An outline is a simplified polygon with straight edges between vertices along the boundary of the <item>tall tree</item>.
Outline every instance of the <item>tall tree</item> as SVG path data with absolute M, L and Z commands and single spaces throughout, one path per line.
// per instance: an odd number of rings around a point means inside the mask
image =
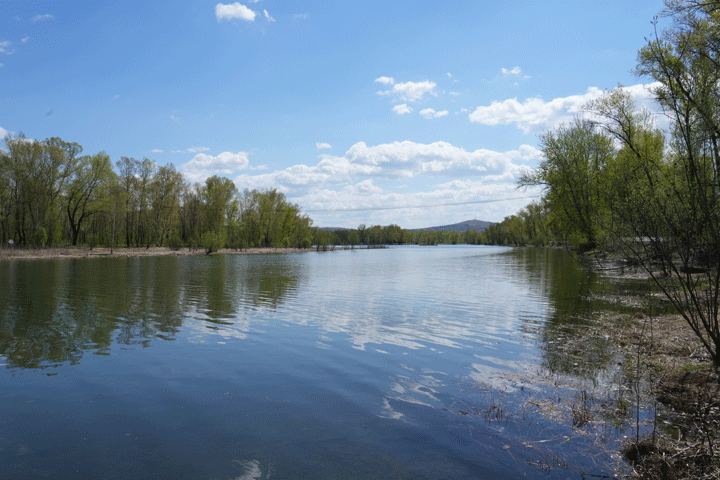
M 148 238 L 153 238 L 158 245 L 162 245 L 163 241 L 169 234 L 171 230 L 177 227 L 181 192 L 184 185 L 184 181 L 181 173 L 177 172 L 172 164 L 159 168 L 151 183 L 151 190 L 150 201 L 152 213 L 153 234 L 148 236 Z
M 133 221 L 134 216 L 133 199 L 136 181 L 135 174 L 137 166 L 137 160 L 126 157 L 122 157 L 115 163 L 119 173 L 119 182 L 124 191 L 125 202 L 123 212 L 125 228 L 125 244 L 129 246 L 133 243 L 134 222 Z
M 103 182 L 108 182 L 113 175 L 110 158 L 104 151 L 92 156 L 84 156 L 79 159 L 77 168 L 68 185 L 66 196 L 66 211 L 71 232 L 72 244 L 76 246 L 83 222 L 88 218 L 102 210 L 104 197 L 98 193 Z
M 671 123 L 672 138 L 663 164 L 652 171 L 644 185 L 652 185 L 643 203 L 643 215 L 634 216 L 632 227 L 637 234 L 638 241 L 631 245 L 634 257 L 652 276 L 701 341 L 716 367 L 720 368 L 720 51 L 720 3 L 696 0 L 668 0 L 663 14 L 673 25 L 664 32 L 657 33 L 640 52 L 637 73 L 651 78 L 660 85 L 653 89 L 657 99 Z M 638 151 L 652 142 L 652 133 L 645 132 L 637 136 L 617 136 L 628 150 Z M 621 105 L 611 103 L 604 119 L 618 132 L 625 130 Z
M 518 183 L 522 186 L 539 185 L 545 187 L 546 193 L 545 197 L 552 210 L 558 213 L 561 224 L 570 234 L 575 243 L 583 250 L 595 249 L 603 238 L 602 225 L 606 212 L 603 170 L 614 154 L 611 138 L 596 129 L 594 124 L 588 120 L 577 118 L 569 125 L 562 125 L 554 131 L 545 133 L 540 137 L 540 145 L 544 158 L 535 172 L 523 175 Z

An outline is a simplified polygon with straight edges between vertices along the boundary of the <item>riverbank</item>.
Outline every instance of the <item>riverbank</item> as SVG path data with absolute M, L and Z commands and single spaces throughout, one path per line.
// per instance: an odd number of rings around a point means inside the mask
M 85 246 L 75 247 L 67 247 L 41 248 L 25 248 L 17 247 L 0 249 L 0 260 L 11 259 L 37 259 L 60 258 L 92 258 L 125 257 L 172 256 L 205 255 L 205 250 L 201 248 L 193 249 L 185 248 L 174 250 L 167 247 L 124 247 L 111 249 L 104 247 L 98 247 L 90 248 Z M 223 248 L 212 254 L 262 254 L 295 253 L 313 251 L 310 249 L 286 248 L 259 248 L 233 249 Z
M 657 296 L 657 300 L 664 301 L 664 296 L 650 288 L 643 294 L 627 292 L 619 288 L 614 292 L 608 292 L 598 295 L 597 300 L 620 305 L 634 313 L 618 313 L 602 312 L 585 328 L 584 335 L 588 337 L 604 338 L 616 347 L 618 353 L 620 378 L 619 394 L 605 396 L 598 410 L 604 422 L 622 421 L 634 423 L 633 415 L 637 408 L 651 412 L 651 418 L 645 420 L 645 435 L 639 429 L 627 436 L 622 451 L 623 456 L 632 468 L 631 478 L 656 479 L 720 479 L 720 453 L 717 443 L 720 432 L 720 380 L 708 353 L 686 320 L 679 314 L 648 314 L 648 295 Z M 652 286 L 652 280 L 639 269 L 626 269 L 600 268 L 606 276 L 619 281 L 631 279 L 645 281 Z M 578 411 L 573 410 L 574 422 Z
M 720 385 L 717 374 L 706 351 L 686 321 L 679 315 L 646 316 L 640 309 L 635 315 L 618 315 L 601 318 L 592 328 L 594 334 L 609 336 L 621 351 L 623 376 L 628 384 L 638 383 L 644 386 L 646 401 L 654 403 L 654 415 L 651 434 L 628 438 L 622 453 L 639 478 L 654 479 L 669 478 L 680 479 L 720 478 L 720 453 L 716 444 L 720 430 Z M 615 405 L 617 411 L 628 406 Z M 626 397 L 625 402 L 631 403 L 632 399 Z

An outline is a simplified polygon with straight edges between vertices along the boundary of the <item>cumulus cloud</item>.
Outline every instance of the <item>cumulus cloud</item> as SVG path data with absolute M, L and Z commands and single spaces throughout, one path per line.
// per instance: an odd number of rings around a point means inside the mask
M 427 108 L 422 110 L 418 113 L 426 119 L 431 119 L 440 117 L 448 115 L 448 110 L 436 111 L 432 108 Z
M 316 165 L 308 165 L 298 164 L 282 170 L 256 175 L 241 175 L 236 180 L 240 186 L 251 188 L 281 186 L 287 191 L 296 193 L 307 189 L 330 185 L 338 185 L 370 178 L 377 179 L 409 179 L 420 176 L 433 177 L 482 177 L 494 181 L 515 179 L 522 169 L 515 161 L 527 162 L 539 160 L 541 153 L 535 148 L 525 144 L 516 150 L 501 152 L 483 149 L 472 151 L 468 151 L 445 142 L 437 142 L 426 144 L 405 141 L 369 146 L 363 142 L 355 143 L 343 156 L 321 155 L 320 160 Z
M 527 145 L 505 152 L 482 149 L 469 151 L 446 142 L 422 143 L 404 141 L 375 145 L 359 142 L 353 145 L 341 156 L 321 154 L 315 164 L 297 164 L 282 170 L 257 174 L 250 172 L 240 174 L 233 179 L 239 188 L 261 189 L 276 188 L 287 195 L 289 200 L 308 211 L 317 225 L 356 227 L 359 223 L 382 224 L 396 223 L 407 228 L 433 225 L 427 223 L 429 210 L 441 217 L 443 224 L 449 218 L 455 218 L 459 221 L 474 217 L 485 220 L 501 219 L 527 205 L 528 192 L 516 192 L 516 181 L 519 175 L 538 162 L 542 153 L 534 147 Z M 411 191 L 403 187 L 412 183 L 421 183 L 424 191 Z M 418 208 L 423 206 L 456 204 L 452 207 Z M 487 201 L 490 207 L 467 207 Z M 359 214 L 346 210 L 367 209 Z M 206 164 L 202 165 L 207 177 L 209 171 Z M 342 209 L 345 213 L 333 213 Z
M 25 43 L 29 40 L 29 36 L 27 37 L 25 37 L 20 40 L 22 41 L 20 42 Z
M 309 14 L 307 13 L 304 13 L 300 14 L 293 14 L 293 18 L 298 19 L 307 19 L 309 18 Z
M 275 22 L 276 20 L 272 17 L 270 15 L 267 10 L 263 10 L 265 18 L 269 21 L 271 22 Z
M 216 17 L 218 21 L 237 19 L 248 21 L 254 21 L 257 14 L 246 6 L 236 2 L 231 4 L 224 4 L 218 3 L 215 8 Z
M 539 98 L 530 98 L 521 103 L 515 98 L 493 102 L 488 106 L 479 106 L 468 116 L 471 122 L 492 126 L 514 124 L 526 134 L 553 128 L 564 122 L 569 122 L 574 117 L 582 113 L 582 109 L 587 103 L 600 97 L 604 91 L 595 87 L 590 87 L 585 94 L 557 98 L 547 102 Z M 623 87 L 635 98 L 639 105 L 644 106 L 650 105 L 652 101 L 650 89 L 660 84 L 641 84 L 629 87 Z
M 152 153 L 158 154 L 159 153 L 163 153 L 163 150 L 162 149 L 154 148 L 156 149 L 152 149 L 151 152 Z
M 387 85 L 393 85 L 394 83 L 394 78 L 392 77 L 382 76 L 380 77 L 375 79 L 375 82 Z
M 6 136 L 10 135 L 10 132 L 7 130 L 1 127 L 0 128 L 0 139 L 4 139 Z
M 418 102 L 424 98 L 425 94 L 429 94 L 435 96 L 437 95 L 434 89 L 436 85 L 434 82 L 426 81 L 420 82 L 410 82 L 398 83 L 393 85 L 392 93 L 398 97 L 401 101 Z
M 515 67 L 509 70 L 505 68 L 500 69 L 504 75 L 519 75 L 522 71 L 520 67 L 519 66 L 515 66 Z
M 326 149 L 330 149 L 333 147 L 328 143 L 320 142 L 316 142 L 316 148 L 319 150 Z
M 311 216 L 315 224 L 320 226 L 356 228 L 361 222 L 367 226 L 397 224 L 404 228 L 420 228 L 472 219 L 499 221 L 506 216 L 517 211 L 539 196 L 541 192 L 528 192 L 518 193 L 514 184 L 506 183 L 490 183 L 479 180 L 454 181 L 430 186 L 427 190 L 411 192 L 394 189 L 385 183 L 368 179 L 339 189 L 323 188 L 314 189 L 301 196 L 289 198 Z
M 412 107 L 409 107 L 406 103 L 402 103 L 404 104 L 397 105 L 392 108 L 393 111 L 399 115 L 409 114 L 413 111 Z
M 53 15 L 49 14 L 46 14 L 42 15 L 37 15 L 31 18 L 30 21 L 34 23 L 41 21 L 53 20 L 55 18 Z
M 14 49 L 9 49 L 12 44 L 12 42 L 5 40 L 7 41 L 4 41 L 0 42 L 0 53 L 3 53 L 7 55 L 10 55 L 16 52 Z
M 194 146 L 187 149 L 187 152 L 192 153 L 197 153 L 204 152 L 209 150 L 211 150 L 207 147 Z
M 391 89 L 377 92 L 378 95 L 384 96 L 388 95 L 393 96 L 395 100 L 407 102 L 417 102 L 422 100 L 426 94 L 437 96 L 437 94 L 434 90 L 436 83 L 429 81 L 396 83 L 392 77 L 383 77 L 376 78 L 375 82 L 384 84 L 392 87 Z
M 200 153 L 196 154 L 193 158 L 182 167 L 182 171 L 190 181 L 201 181 L 213 175 L 228 176 L 235 175 L 239 170 L 243 170 L 249 168 L 249 161 L 247 153 L 241 151 L 236 153 L 228 152 L 223 152 L 216 156 Z

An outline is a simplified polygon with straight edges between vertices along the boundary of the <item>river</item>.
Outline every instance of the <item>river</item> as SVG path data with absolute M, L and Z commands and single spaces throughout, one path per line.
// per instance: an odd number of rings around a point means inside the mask
M 623 434 L 621 428 L 605 432 L 605 444 L 573 427 L 566 415 L 552 415 L 548 399 L 573 398 L 583 387 L 613 380 L 613 345 L 579 335 L 587 313 L 599 307 L 591 294 L 604 283 L 561 250 L 463 246 L 441 246 L 264 255 L 231 255 L 89 259 L 5 260 L 0 267 L 0 478 L 369 479 L 582 478 L 582 474 L 611 475 L 617 464 L 615 440 Z M 578 348 L 566 349 L 569 337 Z

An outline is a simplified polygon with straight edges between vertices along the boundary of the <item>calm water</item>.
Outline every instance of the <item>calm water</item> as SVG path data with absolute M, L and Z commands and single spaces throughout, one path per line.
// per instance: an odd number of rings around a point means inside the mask
M 587 436 L 578 434 L 567 421 L 553 420 L 528 407 L 528 400 L 557 396 L 552 386 L 536 380 L 550 374 L 598 382 L 612 362 L 612 348 L 601 341 L 572 338 L 585 361 L 555 345 L 566 341 L 588 311 L 598 306 L 587 294 L 598 281 L 560 250 L 469 247 L 414 247 L 260 256 L 214 256 L 0 261 L 0 478 L 100 478 L 275 479 L 404 478 L 451 479 L 474 478 L 581 478 L 582 472 L 600 475 L 612 472 L 612 459 Z

